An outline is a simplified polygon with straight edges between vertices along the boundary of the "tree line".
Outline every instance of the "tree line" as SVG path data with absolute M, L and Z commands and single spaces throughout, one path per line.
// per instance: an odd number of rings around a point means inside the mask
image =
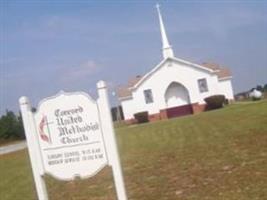
M 24 139 L 25 137 L 22 120 L 21 114 L 17 115 L 12 111 L 7 110 L 5 114 L 1 116 L 0 121 L 0 138 L 1 140 L 20 139 Z
M 255 87 L 251 89 L 251 90 L 255 89 L 262 92 L 267 92 L 267 84 L 263 84 L 265 85 L 258 85 Z

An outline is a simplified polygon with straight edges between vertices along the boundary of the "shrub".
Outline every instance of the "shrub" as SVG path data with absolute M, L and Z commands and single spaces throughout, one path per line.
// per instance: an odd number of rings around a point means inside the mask
M 141 112 L 137 113 L 134 114 L 134 117 L 137 121 L 137 123 L 145 123 L 149 121 L 148 118 L 148 113 L 146 110 L 145 112 Z
M 256 101 L 261 100 L 261 97 L 251 97 L 252 102 L 253 101 Z
M 226 99 L 224 95 L 212 95 L 214 96 L 210 96 L 204 99 L 207 104 L 207 109 L 210 110 L 215 109 L 222 108 L 224 104 L 226 101 Z
M 225 98 L 224 105 L 229 105 L 229 100 Z

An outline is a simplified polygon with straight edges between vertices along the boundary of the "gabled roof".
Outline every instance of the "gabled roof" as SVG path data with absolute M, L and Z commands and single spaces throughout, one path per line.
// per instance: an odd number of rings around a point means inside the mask
M 124 98 L 131 97 L 132 93 L 131 89 L 129 88 L 131 88 L 143 77 L 139 75 L 137 76 L 132 78 L 128 80 L 128 81 L 127 85 L 123 86 L 119 86 L 117 90 L 117 94 L 119 98 Z
M 225 67 L 223 67 L 215 63 L 204 62 L 203 64 L 202 62 L 202 66 L 209 68 L 215 71 L 215 73 L 218 77 L 219 81 L 220 80 L 228 78 L 231 78 L 231 73 L 229 68 Z
M 204 62 L 201 65 L 192 63 L 184 60 L 173 57 L 172 58 L 168 58 L 163 60 L 155 67 L 153 69 L 143 76 L 139 75 L 135 77 L 130 79 L 127 84 L 128 85 L 118 87 L 117 92 L 119 99 L 124 99 L 131 98 L 132 96 L 132 91 L 137 88 L 143 82 L 154 73 L 163 66 L 163 64 L 169 60 L 171 60 L 188 65 L 217 75 L 218 76 L 218 80 L 223 80 L 231 78 L 231 73 L 229 69 L 221 66 L 215 63 Z
M 230 70 L 231 69 L 225 68 L 221 68 L 220 71 L 216 72 L 215 74 L 217 75 L 219 80 L 230 78 L 232 77 Z
M 208 62 L 203 62 L 201 65 L 212 70 L 220 70 L 221 67 L 217 64 L 216 63 Z

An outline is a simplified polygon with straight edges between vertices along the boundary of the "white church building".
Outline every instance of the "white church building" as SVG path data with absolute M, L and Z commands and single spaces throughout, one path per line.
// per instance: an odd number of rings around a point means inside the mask
M 180 59 L 174 56 L 173 49 L 169 43 L 159 8 L 159 6 L 157 6 L 163 49 L 162 47 L 163 60 L 149 72 L 142 76 L 137 76 L 129 81 L 126 86 L 120 86 L 117 91 L 118 98 L 121 104 L 125 120 L 128 122 L 134 122 L 134 114 L 141 112 L 148 112 L 150 121 L 152 121 L 174 117 L 201 112 L 205 109 L 205 98 L 214 95 L 222 94 L 230 101 L 234 100 L 231 80 L 232 76 L 229 70 L 213 63 L 196 64 L 191 62 Z

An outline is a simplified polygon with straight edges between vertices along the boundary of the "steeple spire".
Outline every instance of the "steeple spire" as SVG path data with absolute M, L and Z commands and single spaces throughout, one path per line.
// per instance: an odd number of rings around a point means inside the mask
M 156 7 L 158 12 L 160 28 L 162 40 L 162 48 L 163 58 L 165 59 L 169 57 L 174 57 L 174 54 L 172 48 L 169 43 L 166 32 L 163 22 L 159 7 L 161 6 L 158 4 L 156 4 Z

